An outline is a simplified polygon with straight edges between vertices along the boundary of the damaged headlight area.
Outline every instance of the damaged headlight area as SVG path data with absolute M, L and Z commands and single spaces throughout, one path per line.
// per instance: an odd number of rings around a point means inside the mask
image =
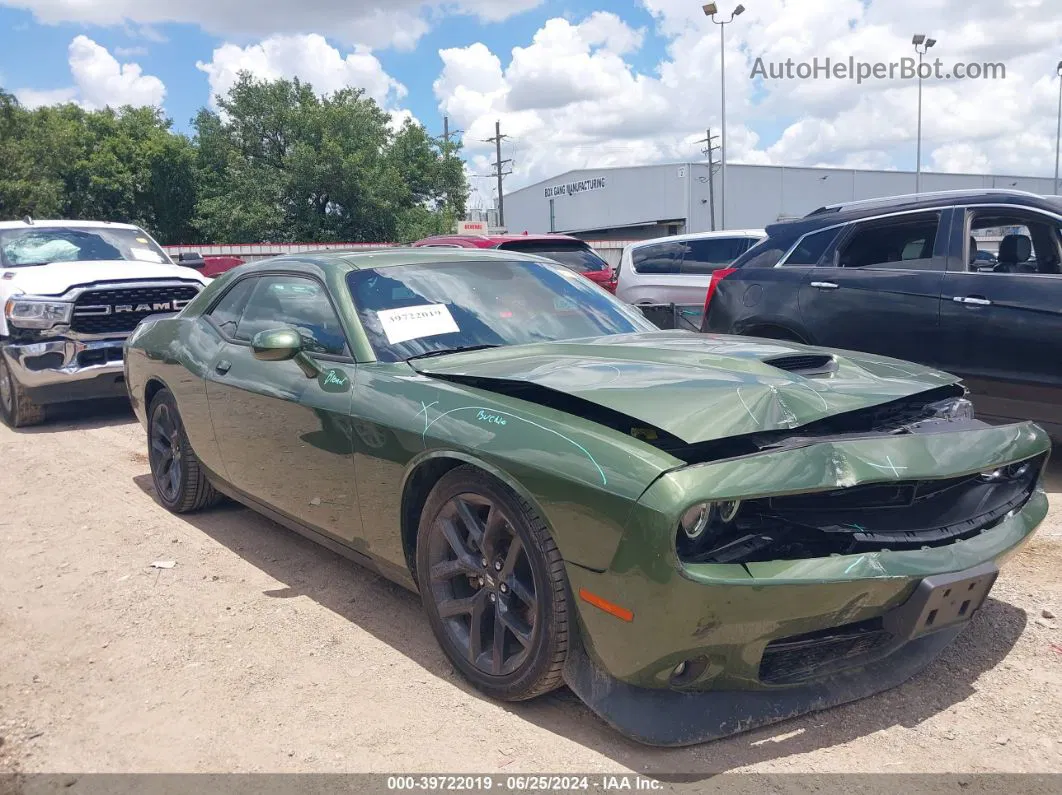
M 760 498 L 736 503 L 704 503 L 691 507 L 682 518 L 675 543 L 680 560 L 690 563 L 743 563 L 805 559 L 883 551 L 913 550 L 945 546 L 989 532 L 1011 514 L 1023 507 L 1034 494 L 1046 459 L 1044 455 L 981 473 L 938 480 L 923 480 L 859 484 L 847 488 L 785 496 Z
M 46 329 L 59 324 L 70 324 L 74 304 L 50 299 L 19 295 L 9 299 L 6 303 L 4 312 L 9 325 L 24 328 Z

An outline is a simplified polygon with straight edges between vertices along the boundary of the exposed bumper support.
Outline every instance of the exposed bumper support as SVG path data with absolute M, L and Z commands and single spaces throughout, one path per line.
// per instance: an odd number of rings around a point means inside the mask
M 64 338 L 24 344 L 8 344 L 1 349 L 13 376 L 23 387 L 34 401 L 42 404 L 73 400 L 124 395 L 123 346 L 125 342 L 124 338 L 86 341 Z
M 564 674 L 567 684 L 593 711 L 623 735 L 642 743 L 655 746 L 685 746 L 713 740 L 864 698 L 897 686 L 924 669 L 958 636 L 964 624 L 913 640 L 885 658 L 848 673 L 837 674 L 826 680 L 797 687 L 752 691 L 716 691 L 686 692 L 635 687 L 616 679 L 593 662 L 578 642 L 570 652 Z

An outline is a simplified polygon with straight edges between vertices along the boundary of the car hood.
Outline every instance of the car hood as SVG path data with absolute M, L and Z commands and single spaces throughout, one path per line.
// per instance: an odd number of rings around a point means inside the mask
M 504 347 L 411 361 L 418 372 L 488 390 L 515 382 L 543 387 L 531 400 L 548 405 L 551 392 L 570 395 L 627 416 L 668 433 L 688 444 L 762 431 L 795 428 L 838 414 L 878 405 L 958 382 L 957 377 L 919 365 L 869 354 L 812 347 L 789 342 L 678 331 L 663 331 Z
M 6 268 L 3 272 L 13 274 L 9 282 L 27 294 L 36 295 L 61 295 L 72 287 L 103 282 L 114 282 L 157 279 L 162 280 L 187 280 L 206 284 L 208 280 L 192 268 L 164 263 L 118 260 L 106 261 L 57 262 L 53 264 Z

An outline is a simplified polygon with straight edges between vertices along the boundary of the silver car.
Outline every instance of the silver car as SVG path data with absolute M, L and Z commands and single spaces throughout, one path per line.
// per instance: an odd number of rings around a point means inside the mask
M 624 250 L 617 275 L 616 296 L 625 302 L 638 305 L 671 304 L 688 306 L 703 305 L 713 272 L 727 265 L 766 236 L 765 231 L 761 229 L 697 233 L 646 240 L 631 244 Z

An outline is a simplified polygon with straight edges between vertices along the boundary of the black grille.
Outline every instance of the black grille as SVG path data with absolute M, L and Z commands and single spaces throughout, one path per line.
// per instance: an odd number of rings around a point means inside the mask
M 895 641 L 894 637 L 882 628 L 880 620 L 871 620 L 810 634 L 781 639 L 768 644 L 761 658 L 759 677 L 762 683 L 778 685 L 799 683 L 865 664 L 889 652 Z
M 782 370 L 799 374 L 824 374 L 836 370 L 836 363 L 832 356 L 824 355 L 790 355 L 767 360 L 763 363 Z
M 81 295 L 76 302 L 71 325 L 71 331 L 87 334 L 127 333 L 132 331 L 147 316 L 172 310 L 172 301 L 187 301 L 196 296 L 200 290 L 194 285 L 176 285 L 90 290 Z M 122 307 L 131 307 L 133 311 L 124 311 Z M 161 308 L 166 303 L 170 308 Z

